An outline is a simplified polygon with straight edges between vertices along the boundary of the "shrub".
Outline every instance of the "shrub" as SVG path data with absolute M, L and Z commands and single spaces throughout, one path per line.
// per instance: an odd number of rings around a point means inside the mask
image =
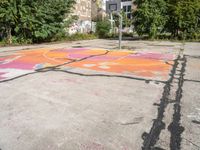
M 75 34 L 69 35 L 64 39 L 72 41 L 81 40 L 90 40 L 98 38 L 95 36 L 97 35 L 92 34 L 82 33 L 77 33 Z
M 111 28 L 110 23 L 108 20 L 104 20 L 102 21 L 98 21 L 96 27 L 96 31 L 97 35 L 101 38 L 105 38 L 109 36 L 108 35 L 110 31 Z

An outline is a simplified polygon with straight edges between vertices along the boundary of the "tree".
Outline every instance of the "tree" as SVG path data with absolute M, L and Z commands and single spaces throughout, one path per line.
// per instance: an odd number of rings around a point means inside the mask
M 166 15 L 167 9 L 167 4 L 165 0 L 136 0 L 134 5 L 138 6 L 133 15 L 134 20 L 134 24 L 136 32 L 140 35 L 142 35 L 147 34 L 150 38 L 154 38 L 159 34 L 164 31 L 164 29 L 167 19 Z
M 12 43 L 12 29 L 18 21 L 17 16 L 17 8 L 16 1 L 14 0 L 6 1 L 8 0 L 4 0 L 0 2 L 0 18 L 1 32 L 3 32 L 4 31 L 7 36 L 7 39 L 8 43 Z
M 159 34 L 162 33 L 171 33 L 171 37 L 176 38 L 186 39 L 187 37 L 188 39 L 197 38 L 200 34 L 200 0 L 136 0 L 135 3 L 137 5 L 137 9 L 134 13 L 134 22 L 135 28 L 138 34 L 141 35 L 147 34 L 149 37 L 154 38 Z
M 109 21 L 107 20 L 101 20 L 97 22 L 96 29 L 97 33 L 100 38 L 104 38 L 107 37 L 110 32 L 111 26 Z
M 166 29 L 170 32 L 173 37 L 188 38 L 194 38 L 196 37 L 196 33 L 198 33 L 200 28 L 200 5 L 200 0 L 168 0 L 168 22 L 166 26 Z
M 65 18 L 67 18 L 71 12 L 74 4 L 75 4 L 75 0 L 33 0 L 35 1 L 29 0 L 4 0 L 0 2 L 0 24 L 2 25 L 1 32 L 6 32 L 7 36 L 10 41 L 9 44 L 11 41 L 11 35 L 16 36 L 21 39 L 30 39 L 34 42 L 38 42 L 52 39 L 56 34 L 64 31 L 65 24 L 64 22 Z

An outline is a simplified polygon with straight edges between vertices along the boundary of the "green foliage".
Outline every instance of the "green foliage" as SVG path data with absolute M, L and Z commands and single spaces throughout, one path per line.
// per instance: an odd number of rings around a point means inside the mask
M 137 5 L 137 9 L 134 13 L 134 23 L 136 31 L 139 35 L 143 35 L 147 34 L 149 37 L 154 38 L 161 34 L 166 33 L 171 33 L 171 37 L 175 38 L 184 39 L 195 39 L 199 38 L 200 28 L 200 0 L 136 0 L 135 3 Z
M 124 11 L 122 11 L 121 14 L 123 18 L 123 27 L 129 27 L 133 24 L 133 20 L 128 18 Z M 118 16 L 118 18 L 119 18 L 119 17 Z
M 12 41 L 12 36 L 15 36 L 22 41 L 25 39 L 30 39 L 30 41 L 37 42 L 47 41 L 52 39 L 57 33 L 64 32 L 65 23 L 63 19 L 67 18 L 71 11 L 75 2 L 74 0 L 33 0 L 35 1 L 29 0 L 2 0 L 4 1 L 0 1 L 0 27 L 1 25 L 0 31 L 5 33 L 10 44 Z
M 147 34 L 150 36 L 148 37 L 154 38 L 163 31 L 167 18 L 165 17 L 166 15 L 167 5 L 165 1 L 166 0 L 136 0 L 135 3 L 136 4 L 138 8 L 137 9 L 134 13 L 134 22 L 135 28 L 138 34 L 141 35 Z
M 68 35 L 64 34 L 60 35 L 54 37 L 51 41 L 71 41 L 86 40 L 92 40 L 97 38 L 98 37 L 94 34 L 80 33 L 74 33 L 76 34 Z
M 64 39 L 67 40 L 75 41 L 78 40 L 89 40 L 96 39 L 97 38 L 95 34 L 91 34 L 81 33 L 77 33 L 75 34 L 69 35 Z
M 120 14 L 121 14 L 123 18 L 123 22 L 122 23 L 123 27 L 129 27 L 133 24 L 133 20 L 128 18 L 125 12 L 123 11 L 121 11 Z M 113 14 L 114 25 L 115 27 L 119 27 L 120 19 L 119 15 L 117 14 Z
M 29 39 L 22 37 L 12 36 L 12 44 L 30 44 L 33 42 L 31 41 L 33 40 Z
M 178 37 L 182 39 L 195 38 L 197 38 L 197 34 L 199 33 L 200 25 L 200 0 L 168 0 L 168 17 L 169 19 L 167 24 L 166 27 L 173 37 Z
M 0 43 L 0 47 L 3 46 L 7 45 L 6 44 L 6 41 L 5 40 L 1 40 Z
M 98 21 L 96 25 L 96 31 L 97 35 L 101 38 L 103 38 L 107 37 L 110 31 L 111 27 L 110 22 L 107 20 L 101 20 L 103 21 Z

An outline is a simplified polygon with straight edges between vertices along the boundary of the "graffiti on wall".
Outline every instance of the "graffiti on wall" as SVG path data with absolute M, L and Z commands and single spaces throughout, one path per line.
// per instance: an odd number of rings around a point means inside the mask
M 89 33 L 92 29 L 91 24 L 93 23 L 90 21 L 78 21 L 74 23 L 73 23 L 69 29 L 69 34 L 82 33 Z
M 149 52 L 147 53 L 143 52 L 139 53 L 132 51 L 119 51 L 99 49 L 76 48 L 76 49 L 67 48 L 59 49 L 47 49 L 42 49 L 26 50 L 13 53 L 15 54 L 0 57 L 0 81 L 11 79 L 25 74 L 34 72 L 40 69 L 58 66 L 59 69 L 74 68 L 94 70 L 100 72 L 107 72 L 112 73 L 123 74 L 131 76 L 136 76 L 145 78 L 149 78 L 158 77 L 163 79 L 167 79 L 171 67 L 168 63 L 174 64 L 173 63 L 174 56 L 170 54 L 153 53 Z

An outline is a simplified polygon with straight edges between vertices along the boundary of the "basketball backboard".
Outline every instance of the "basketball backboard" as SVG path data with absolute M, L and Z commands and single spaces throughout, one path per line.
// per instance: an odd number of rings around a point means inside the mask
M 110 0 L 106 1 L 106 12 L 109 13 L 116 12 L 114 13 L 119 12 L 121 11 L 121 0 Z

